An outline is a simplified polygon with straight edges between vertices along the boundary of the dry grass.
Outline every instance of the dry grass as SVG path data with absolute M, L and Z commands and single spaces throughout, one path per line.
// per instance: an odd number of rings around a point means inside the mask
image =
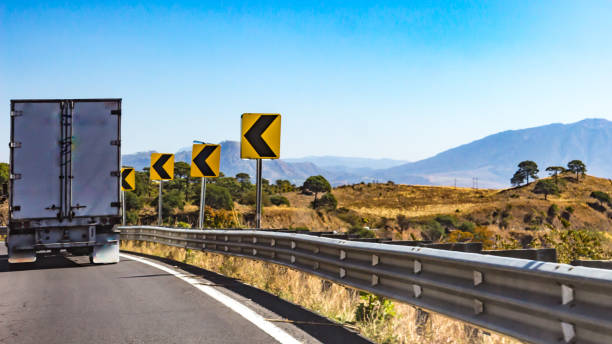
M 332 190 L 338 201 L 338 207 L 348 209 L 354 212 L 360 217 L 367 220 L 368 226 L 379 226 L 391 230 L 399 229 L 395 219 L 400 215 L 418 221 L 442 214 L 452 214 L 464 220 L 469 220 L 480 225 L 489 226 L 491 230 L 498 228 L 505 232 L 512 231 L 533 230 L 534 226 L 524 220 L 526 215 L 530 214 L 534 217 L 547 217 L 548 208 L 553 204 L 557 205 L 562 213 L 568 206 L 574 210 L 571 216 L 571 229 L 589 228 L 603 231 L 612 229 L 612 206 L 602 212 L 594 210 L 588 203 L 596 202 L 590 196 L 590 192 L 598 190 L 612 194 L 612 182 L 606 179 L 589 176 L 582 177 L 578 183 L 572 175 L 565 174 L 558 179 L 562 191 L 561 195 L 549 195 L 546 201 L 543 196 L 533 192 L 536 183 L 516 188 L 502 190 L 459 188 L 440 186 L 430 186 L 391 184 L 358 184 L 338 187 Z M 293 192 L 284 194 L 297 209 L 307 209 L 313 197 Z M 563 227 L 558 216 L 538 226 L 551 225 L 557 228 Z M 311 228 L 330 228 L 318 222 L 303 221 L 305 226 Z M 495 215 L 503 211 L 507 213 L 502 227 L 500 218 Z M 349 228 L 350 224 L 340 222 L 333 227 L 342 228 Z M 281 219 L 277 219 L 277 223 L 282 223 Z
M 196 251 L 191 251 L 159 244 L 128 241 L 121 244 L 121 249 L 163 257 L 193 265 L 237 279 L 244 283 L 269 292 L 286 300 L 302 306 L 328 318 L 356 329 L 367 338 L 379 343 L 467 343 L 464 330 L 464 323 L 432 313 L 430 326 L 423 336 L 417 335 L 415 329 L 416 310 L 408 304 L 394 302 L 395 316 L 388 320 L 373 320 L 361 322 L 355 322 L 355 311 L 361 300 L 357 291 L 289 268 L 252 260 Z M 482 335 L 483 343 L 521 343 L 513 339 L 492 333 L 490 336 Z

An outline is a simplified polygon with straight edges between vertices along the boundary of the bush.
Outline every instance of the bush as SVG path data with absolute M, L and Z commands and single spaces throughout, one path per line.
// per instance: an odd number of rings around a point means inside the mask
M 396 220 L 400 228 L 400 230 L 407 230 L 409 227 L 410 229 L 410 222 L 408 218 L 405 215 L 401 214 L 399 215 L 397 215 Z
M 348 234 L 356 235 L 360 237 L 361 238 L 375 238 L 376 236 L 375 234 L 372 230 L 365 228 L 361 226 L 353 226 L 348 230 Z
M 126 211 L 139 210 L 142 208 L 144 202 L 143 201 L 138 195 L 133 192 L 128 191 L 124 191 L 124 199 L 126 210 Z
M 551 218 L 555 217 L 559 212 L 559 208 L 556 204 L 552 204 L 549 208 L 547 212 L 548 216 Z
M 240 198 L 239 203 L 247 205 L 256 205 L 256 190 L 251 190 L 243 193 Z M 269 206 L 271 203 L 270 199 L 268 195 L 264 193 L 262 193 L 262 202 L 263 206 Z
M 568 220 L 562 217 L 560 218 L 561 224 L 562 224 L 564 228 L 569 228 L 571 224 L 570 223 Z
M 343 221 L 351 225 L 352 226 L 358 226 L 362 225 L 362 222 L 360 217 L 354 212 L 346 208 L 339 208 L 336 212 L 336 216 Z
M 380 296 L 365 292 L 360 292 L 360 299 L 362 300 L 355 311 L 355 320 L 359 322 L 366 322 L 376 320 L 389 320 L 396 315 L 393 304 L 391 301 Z
M 534 193 L 539 194 L 544 194 L 546 200 L 548 195 L 556 195 L 560 194 L 560 190 L 558 186 L 553 180 L 549 179 L 545 179 L 543 180 L 539 180 L 536 184 L 533 190 Z
M 325 209 L 332 210 L 336 209 L 338 203 L 335 197 L 331 192 L 326 192 L 317 202 L 317 207 L 323 208 Z M 314 209 L 314 201 L 312 205 Z
M 438 215 L 433 219 L 442 225 L 443 226 L 452 228 L 456 228 L 457 218 L 451 215 Z
M 606 192 L 598 191 L 593 191 L 590 195 L 590 197 L 594 198 L 598 201 L 600 202 L 600 206 L 603 207 L 604 204 L 609 204 L 610 202 L 610 197 Z
M 230 193 L 228 189 L 224 187 L 212 184 L 206 186 L 206 194 L 205 205 L 211 207 L 215 209 L 222 209 L 229 210 L 233 209 L 233 201 Z M 199 206 L 200 202 L 199 198 L 194 204 Z
M 464 232 L 470 232 L 470 233 L 474 232 L 475 226 L 476 228 L 475 224 L 469 221 L 465 221 L 467 222 L 463 222 L 458 228 L 460 230 Z
M 435 241 L 439 240 L 445 232 L 444 229 L 440 223 L 434 220 L 431 220 L 423 225 L 421 229 L 422 235 L 426 237 L 428 240 Z
M 608 253 L 606 253 L 602 245 L 604 238 L 601 233 L 588 230 L 581 230 L 566 229 L 562 230 L 554 230 L 544 236 L 545 243 L 557 249 L 557 255 L 559 263 L 570 263 L 577 259 L 588 259 L 593 260 L 604 259 L 608 257 Z
M 126 211 L 126 225 L 138 225 L 139 223 L 139 219 L 138 212 L 136 211 Z
M 273 195 L 269 197 L 271 203 L 278 206 L 283 205 L 290 206 L 290 202 L 289 201 L 286 197 L 279 195 Z
M 193 227 L 188 223 L 180 221 L 178 221 L 176 225 L 177 228 L 183 228 L 188 229 Z

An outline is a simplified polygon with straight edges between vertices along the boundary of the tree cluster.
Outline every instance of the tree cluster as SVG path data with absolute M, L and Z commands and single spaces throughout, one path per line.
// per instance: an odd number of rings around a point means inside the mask
M 584 176 L 587 170 L 585 164 L 579 160 L 573 160 L 567 163 L 567 168 L 560 166 L 550 166 L 545 169 L 554 180 L 555 187 L 548 185 L 548 181 L 539 181 L 536 187 L 542 193 L 546 195 L 555 193 L 555 188 L 558 188 L 558 175 L 564 173 L 569 172 L 575 174 L 578 181 L 581 176 Z M 539 179 L 538 173 L 539 173 L 538 165 L 534 161 L 528 160 L 518 163 L 518 169 L 514 174 L 510 181 L 513 186 L 520 186 L 523 184 L 529 184 L 530 179 L 535 180 Z
M 251 181 L 251 177 L 245 173 L 240 173 L 233 177 L 228 177 L 222 174 L 217 178 L 207 178 L 205 201 L 206 206 L 218 210 L 232 210 L 235 202 L 247 205 L 254 205 L 256 201 L 256 186 Z M 162 208 L 162 215 L 165 217 L 169 215 L 176 209 L 184 209 L 186 203 L 199 206 L 202 183 L 202 178 L 190 178 L 190 165 L 184 162 L 176 162 L 174 170 L 174 180 L 164 181 L 162 188 L 163 197 Z M 155 209 L 158 205 L 158 184 L 150 181 L 149 168 L 144 168 L 143 171 L 136 171 L 136 190 L 125 192 L 125 199 L 128 218 L 133 222 L 138 222 L 138 213 L 147 205 Z M 288 180 L 276 180 L 272 185 L 268 180 L 262 179 L 262 200 L 264 205 L 289 205 L 289 201 L 280 193 L 296 191 L 297 187 Z

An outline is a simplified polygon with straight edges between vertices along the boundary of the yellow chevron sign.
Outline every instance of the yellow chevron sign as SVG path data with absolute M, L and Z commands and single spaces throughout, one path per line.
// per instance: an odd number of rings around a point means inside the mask
M 244 113 L 242 117 L 241 144 L 241 159 L 279 159 L 280 153 L 281 114 Z
M 174 154 L 158 153 L 152 153 L 151 157 L 150 180 L 172 180 L 174 175 Z
M 219 177 L 221 145 L 211 144 L 194 144 L 192 150 L 191 177 Z
M 121 190 L 126 191 L 130 191 L 135 190 L 135 172 L 134 168 L 122 168 L 121 171 Z

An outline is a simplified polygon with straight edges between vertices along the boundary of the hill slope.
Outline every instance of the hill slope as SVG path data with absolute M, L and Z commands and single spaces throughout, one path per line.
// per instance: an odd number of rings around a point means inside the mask
M 459 185 L 472 186 L 472 177 L 477 177 L 480 187 L 507 187 L 519 161 L 533 160 L 540 166 L 541 176 L 546 176 L 544 170 L 547 166 L 556 165 L 565 166 L 569 160 L 579 159 L 586 163 L 589 174 L 608 178 L 612 177 L 612 160 L 608 158 L 612 153 L 612 122 L 604 119 L 587 119 L 571 124 L 554 124 L 526 129 L 506 131 L 448 150 L 430 158 L 376 172 L 381 176 L 399 183 L 404 183 L 415 175 L 426 178 L 431 185 L 452 185 L 456 177 Z

